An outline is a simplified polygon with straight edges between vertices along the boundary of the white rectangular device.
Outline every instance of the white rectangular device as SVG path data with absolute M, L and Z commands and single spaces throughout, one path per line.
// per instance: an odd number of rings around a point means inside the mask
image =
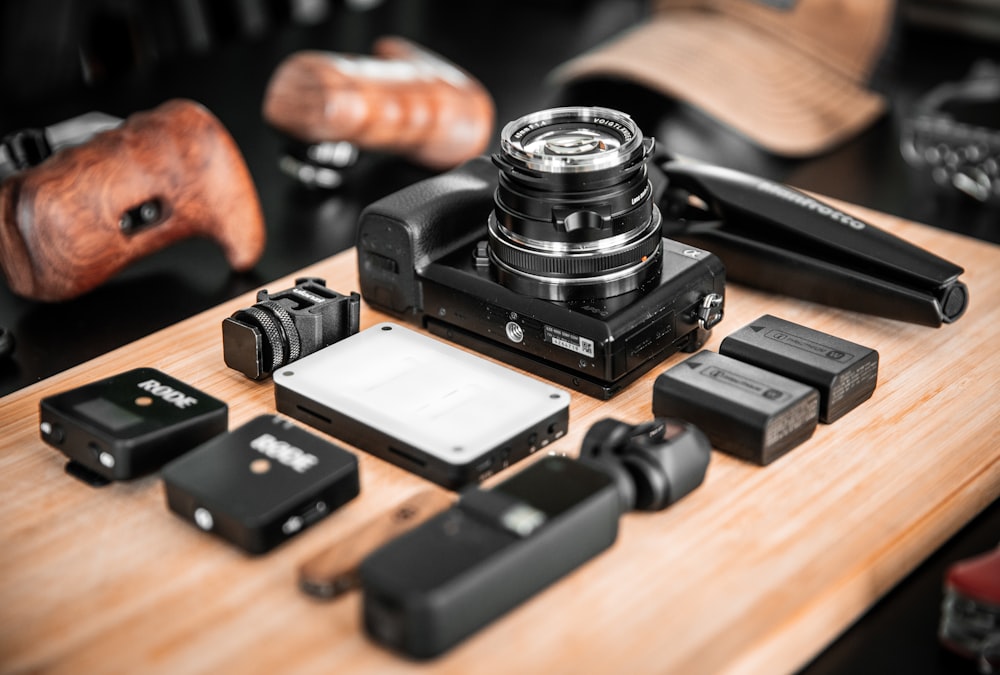
M 453 490 L 485 478 L 565 435 L 568 427 L 569 393 L 394 323 L 380 323 L 281 368 L 273 373 L 277 409 L 352 445 Z

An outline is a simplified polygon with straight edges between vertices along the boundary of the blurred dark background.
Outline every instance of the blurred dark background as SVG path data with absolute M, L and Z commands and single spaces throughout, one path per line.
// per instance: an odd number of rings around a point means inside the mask
M 6 0 L 0 4 L 0 136 L 24 127 L 43 127 L 95 109 L 121 117 L 180 96 L 204 103 L 227 127 L 242 150 L 258 190 L 268 229 L 268 245 L 263 259 L 250 274 L 231 274 L 219 249 L 209 241 L 187 240 L 138 262 L 95 291 L 66 303 L 44 304 L 17 298 L 0 282 L 0 324 L 17 343 L 13 355 L 0 359 L 0 396 L 9 393 L 267 283 L 353 245 L 357 214 L 370 202 L 432 173 L 388 153 L 366 153 L 348 173 L 345 187 L 332 193 L 305 188 L 278 170 L 284 140 L 262 122 L 260 109 L 267 80 L 281 60 L 301 48 L 368 54 L 375 38 L 392 33 L 412 39 L 460 65 L 480 80 L 495 98 L 498 126 L 525 113 L 565 103 L 604 105 L 634 114 L 647 133 L 675 152 L 739 169 L 993 243 L 1000 243 L 1000 209 L 995 201 L 982 203 L 933 180 L 928 170 L 909 166 L 900 153 L 900 138 L 923 96 L 939 84 L 961 80 L 983 59 L 1000 62 L 1000 3 L 987 0 L 902 0 L 895 35 L 870 85 L 889 99 L 890 112 L 860 136 L 821 156 L 795 161 L 770 155 L 685 104 L 621 83 L 597 81 L 560 90 L 545 78 L 554 67 L 643 19 L 650 10 L 642 0 L 521 0 L 464 2 L 457 0 L 160 0 Z M 944 569 L 953 561 L 994 547 L 1000 537 L 1000 506 L 996 503 L 914 572 L 804 671 L 810 673 L 941 673 L 975 669 L 938 648 L 935 635 Z

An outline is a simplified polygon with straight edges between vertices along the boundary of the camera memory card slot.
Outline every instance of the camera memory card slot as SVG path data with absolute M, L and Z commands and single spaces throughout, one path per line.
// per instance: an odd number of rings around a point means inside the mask
M 296 408 L 310 416 L 317 418 L 323 422 L 327 424 L 331 424 L 332 420 L 327 416 L 320 413 L 310 408 L 308 408 L 300 404 L 297 404 Z
M 425 467 L 428 462 L 412 453 L 403 450 L 393 445 L 389 445 L 388 448 L 389 452 L 421 467 Z

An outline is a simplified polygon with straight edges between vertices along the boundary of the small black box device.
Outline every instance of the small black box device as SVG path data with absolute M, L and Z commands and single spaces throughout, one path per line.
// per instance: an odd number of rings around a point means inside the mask
M 273 372 L 277 409 L 340 439 L 452 490 L 479 480 L 523 458 L 567 433 L 570 397 L 567 392 L 407 328 L 389 322 L 380 323 Z
M 616 540 L 621 504 L 614 480 L 598 466 L 551 454 L 488 491 L 473 487 L 462 493 L 457 504 L 376 550 L 363 561 L 359 570 L 363 591 L 363 619 L 366 632 L 379 643 L 415 658 L 435 657 L 609 547 Z
M 324 517 L 359 494 L 359 477 L 356 457 L 345 450 L 275 415 L 262 415 L 229 433 L 216 437 L 165 467 L 162 472 L 169 508 L 207 532 L 212 532 L 252 554 L 264 553 Z
M 725 338 L 718 349 L 720 353 L 777 373 L 816 388 L 820 394 L 819 421 L 827 423 L 833 422 L 869 398 L 876 387 L 879 358 L 877 351 L 801 325 L 769 315 L 765 315 Z
M 154 471 L 183 453 L 226 430 L 228 425 L 228 409 L 225 403 L 153 368 L 138 368 L 42 399 L 40 403 L 40 431 L 43 440 L 68 456 L 71 462 L 106 480 L 124 480 Z
M 735 359 L 705 350 L 692 356 L 658 376 L 654 383 L 652 412 L 657 416 L 682 418 L 703 430 L 715 448 L 761 465 L 768 464 L 810 437 L 818 422 L 819 395 L 816 389 L 782 376 Z

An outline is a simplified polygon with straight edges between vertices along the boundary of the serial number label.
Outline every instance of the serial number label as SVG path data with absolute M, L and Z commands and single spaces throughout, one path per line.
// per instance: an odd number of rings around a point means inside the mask
M 544 341 L 573 352 L 591 358 L 595 356 L 594 341 L 551 326 L 544 326 Z
M 770 400 L 779 400 L 790 396 L 782 391 L 734 372 L 717 367 L 711 366 L 698 371 L 700 375 Z
M 830 395 L 830 404 L 839 403 L 842 398 L 860 388 L 869 386 L 874 387 L 874 381 L 877 377 L 878 361 L 871 358 L 868 362 L 844 372 L 835 379 L 832 385 Z
M 777 416 L 766 426 L 764 444 L 770 446 L 783 440 L 788 436 L 803 429 L 815 418 L 818 401 L 818 392 L 813 392 L 809 396 L 790 408 L 782 414 Z
M 804 351 L 839 362 L 844 363 L 851 361 L 855 355 L 837 349 L 833 349 L 819 342 L 812 340 L 781 330 L 770 330 L 765 336 L 772 340 L 800 350 Z

